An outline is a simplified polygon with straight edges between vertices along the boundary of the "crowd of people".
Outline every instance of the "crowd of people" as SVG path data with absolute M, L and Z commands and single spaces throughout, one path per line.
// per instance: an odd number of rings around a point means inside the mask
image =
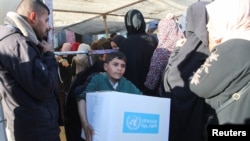
M 60 51 L 71 51 L 114 50 L 110 52 L 104 52 L 93 56 L 89 54 L 63 55 L 55 55 L 53 46 L 45 40 L 51 28 L 48 24 L 50 10 L 41 0 L 22 0 L 18 6 L 15 12 L 8 12 L 5 21 L 5 25 L 0 25 L 0 96 L 6 122 L 6 134 L 9 141 L 60 141 L 60 125 L 65 126 L 67 141 L 91 141 L 93 136 L 94 132 L 86 116 L 86 93 L 92 91 L 109 90 L 171 99 L 170 118 L 169 133 L 169 141 L 207 141 L 207 127 L 211 125 L 250 125 L 250 82 L 250 64 L 248 54 L 250 50 L 250 0 L 217 0 L 210 2 L 199 1 L 191 4 L 183 14 L 183 19 L 179 20 L 175 15 L 170 13 L 161 19 L 150 22 L 150 28 L 146 29 L 146 23 L 142 12 L 138 9 L 132 9 L 126 12 L 124 18 L 127 35 L 111 34 L 109 39 L 104 38 L 94 41 L 90 44 L 76 42 L 72 43 L 66 42 L 55 50 Z M 86 139 L 80 137 L 83 128 Z M 89 61 L 90 56 L 93 60 L 91 65 Z

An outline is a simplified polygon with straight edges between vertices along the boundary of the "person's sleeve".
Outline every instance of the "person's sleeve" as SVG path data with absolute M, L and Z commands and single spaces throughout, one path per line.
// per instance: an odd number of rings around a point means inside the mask
M 240 75 L 240 66 L 239 61 L 237 61 L 239 57 L 235 56 L 235 55 L 231 50 L 231 53 L 225 50 L 216 49 L 206 60 L 204 64 L 196 71 L 190 81 L 190 90 L 200 97 L 207 98 L 209 98 L 217 95 L 223 91 L 224 91 L 226 87 L 230 85 L 230 83 Z M 221 47 L 221 49 L 223 48 L 227 48 L 225 47 Z
M 155 90 L 159 87 L 161 80 L 162 74 L 168 62 L 168 60 L 170 53 L 166 48 L 156 48 L 151 59 L 151 61 L 148 73 L 146 79 L 146 80 L 144 84 L 147 88 L 151 90 Z
M 38 49 L 35 49 L 25 41 L 24 41 L 19 44 L 19 47 L 17 47 L 13 50 L 13 54 L 15 57 L 10 59 L 10 63 L 9 70 L 17 82 L 21 87 L 25 91 L 32 97 L 38 100 L 45 100 L 51 93 L 52 95 L 56 88 L 58 77 L 58 66 L 55 57 L 54 53 L 50 52 L 45 53 L 43 57 L 41 57 L 38 53 Z
M 129 88 L 129 92 L 127 93 L 137 94 L 142 95 L 143 94 L 142 91 L 139 90 L 132 82 L 128 81 L 127 82 Z
M 86 100 L 86 96 L 87 92 L 91 92 L 99 90 L 98 89 L 98 75 L 93 75 L 90 79 L 90 81 L 83 85 L 86 85 L 86 88 L 77 96 L 76 100 L 79 101 L 82 99 Z

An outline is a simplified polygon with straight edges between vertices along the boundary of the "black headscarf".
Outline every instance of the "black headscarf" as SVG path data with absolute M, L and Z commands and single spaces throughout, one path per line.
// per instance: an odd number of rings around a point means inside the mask
M 128 35 L 133 34 L 141 33 L 145 33 L 146 25 L 144 18 L 141 12 L 136 9 L 131 9 L 133 10 L 130 10 L 126 13 L 125 18 L 125 24 L 128 34 Z
M 167 75 L 167 81 L 164 81 L 165 85 L 166 88 L 167 86 L 167 91 L 174 88 L 175 87 L 184 87 L 184 81 L 188 82 L 190 77 L 196 70 L 205 60 L 208 56 L 209 55 L 208 40 L 208 33 L 206 27 L 206 25 L 208 21 L 207 13 L 205 7 L 205 5 L 209 3 L 207 2 L 200 1 L 195 3 L 194 3 L 190 6 L 189 6 L 187 10 L 186 21 L 186 39 L 187 39 L 185 43 L 178 52 L 178 54 L 172 53 L 170 57 L 168 65 L 166 68 L 168 71 L 166 75 Z M 166 82 L 169 82 L 169 85 L 166 84 Z
M 208 44 L 208 34 L 206 26 L 208 19 L 207 13 L 205 9 L 205 6 L 201 6 L 201 5 L 205 5 L 209 3 L 207 2 L 199 2 L 191 5 L 187 10 L 188 15 L 186 15 L 186 37 L 189 41 L 191 37 L 192 38 L 193 33 L 202 43 L 203 44 L 207 46 Z M 190 46 L 187 44 L 183 46 Z M 198 11 L 200 12 L 197 12 Z
M 135 86 L 141 90 L 144 94 L 149 92 L 142 91 L 145 89 L 144 83 L 149 69 L 151 58 L 155 49 L 157 46 L 157 40 L 151 35 L 146 33 L 145 29 L 146 25 L 144 19 L 144 18 L 141 12 L 135 9 L 132 9 L 127 12 L 125 16 L 125 24 L 127 29 L 128 35 L 127 37 L 119 46 L 120 51 L 124 53 L 126 55 L 127 59 L 126 70 L 124 74 L 124 78 L 125 77 L 132 82 Z
M 126 39 L 124 36 L 120 35 L 116 35 L 112 40 L 114 41 L 112 42 L 115 42 L 118 47 L 120 47 L 122 42 Z

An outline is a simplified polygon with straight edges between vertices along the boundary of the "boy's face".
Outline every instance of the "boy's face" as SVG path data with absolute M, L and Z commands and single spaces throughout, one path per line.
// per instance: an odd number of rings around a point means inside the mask
M 104 68 L 108 75 L 110 79 L 114 82 L 115 82 L 120 79 L 123 75 L 125 71 L 126 65 L 125 61 L 123 60 L 117 59 L 119 58 L 114 58 L 114 59 L 109 62 L 110 63 L 105 63 L 104 66 Z

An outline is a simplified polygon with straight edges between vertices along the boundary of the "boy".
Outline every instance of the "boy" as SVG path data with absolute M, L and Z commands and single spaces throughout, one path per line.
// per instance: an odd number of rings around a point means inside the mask
M 85 133 L 86 141 L 90 141 L 92 140 L 92 136 L 94 132 L 92 128 L 89 124 L 87 120 L 86 111 L 86 102 L 85 104 L 86 93 L 89 92 L 104 90 L 116 91 L 134 94 L 142 94 L 142 92 L 131 82 L 124 77 L 123 76 L 126 66 L 126 57 L 123 53 L 118 51 L 119 52 L 113 52 L 109 54 L 108 55 L 104 64 L 104 69 L 106 72 L 99 73 L 92 76 L 90 81 L 87 85 L 84 91 L 79 95 L 77 99 L 78 103 L 78 107 L 80 119 L 82 124 L 82 128 L 84 129 Z

